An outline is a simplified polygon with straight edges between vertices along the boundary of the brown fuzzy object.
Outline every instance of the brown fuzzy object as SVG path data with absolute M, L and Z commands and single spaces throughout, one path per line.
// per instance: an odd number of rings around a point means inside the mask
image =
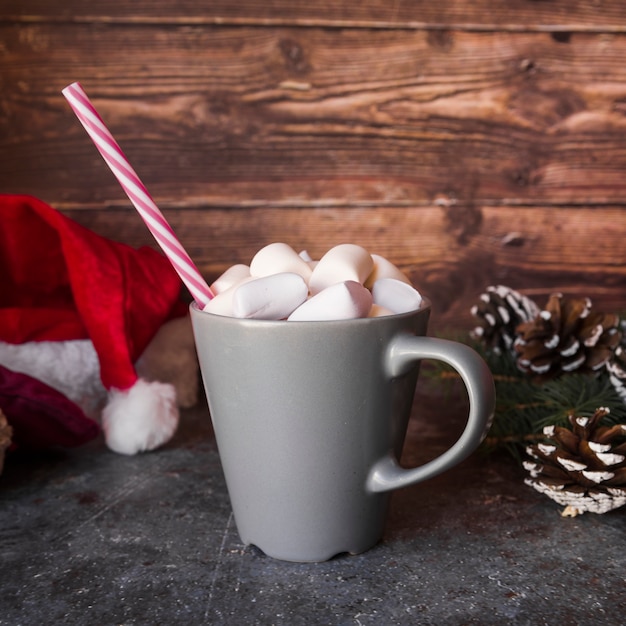
M 7 448 L 11 445 L 12 439 L 12 429 L 10 425 L 9 425 L 3 412 L 0 409 L 0 475 L 2 472 L 4 464 L 5 452 Z

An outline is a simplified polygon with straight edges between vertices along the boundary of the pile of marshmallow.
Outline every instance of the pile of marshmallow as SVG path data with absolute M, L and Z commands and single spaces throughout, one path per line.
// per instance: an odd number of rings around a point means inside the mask
M 419 309 L 423 298 L 411 285 L 407 277 L 393 264 L 381 256 L 369 253 L 362 247 L 352 244 L 342 244 L 332 248 L 318 261 L 313 261 L 306 252 L 298 253 L 286 243 L 272 243 L 258 251 L 249 265 L 237 264 L 225 271 L 211 286 L 214 296 L 202 310 L 215 314 L 239 318 L 271 320 L 306 321 L 334 320 L 382 316 L 404 313 Z

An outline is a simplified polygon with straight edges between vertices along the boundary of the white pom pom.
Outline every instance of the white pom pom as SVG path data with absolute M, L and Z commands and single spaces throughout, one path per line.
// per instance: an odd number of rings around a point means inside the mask
M 140 379 L 127 391 L 111 390 L 108 403 L 102 414 L 102 424 L 107 444 L 110 449 L 121 454 L 132 455 L 143 451 L 152 450 L 166 443 L 173 435 L 177 428 L 179 416 L 174 387 L 168 383 L 150 382 Z

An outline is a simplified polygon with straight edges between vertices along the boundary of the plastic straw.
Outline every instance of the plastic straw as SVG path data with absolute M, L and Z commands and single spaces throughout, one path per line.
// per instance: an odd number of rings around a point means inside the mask
M 129 198 L 183 282 L 200 308 L 202 308 L 213 298 L 213 294 L 197 268 L 175 235 L 172 229 L 143 184 L 78 82 L 65 87 L 62 92 L 74 112 Z

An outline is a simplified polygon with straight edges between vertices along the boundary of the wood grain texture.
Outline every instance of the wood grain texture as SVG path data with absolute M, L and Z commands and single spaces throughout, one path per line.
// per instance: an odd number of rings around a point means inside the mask
M 407 206 L 432 203 L 441 194 L 466 202 L 517 204 L 584 204 L 621 201 L 626 195 L 626 143 L 615 139 L 626 133 L 626 65 L 626 36 L 577 35 L 565 46 L 546 34 L 456 33 L 443 42 L 433 40 L 425 33 L 337 31 L 241 28 L 145 29 L 134 26 L 98 27 L 63 25 L 4 26 L 0 32 L 6 48 L 2 82 L 4 97 L 0 128 L 5 139 L 0 164 L 0 184 L 47 193 L 63 203 L 100 205 L 121 196 L 114 180 L 103 170 L 91 145 L 60 95 L 62 86 L 79 79 L 155 196 L 165 203 L 260 204 L 271 201 L 295 205 L 391 204 Z M 83 187 L 67 184 L 71 173 L 84 179 Z
M 623 228 L 608 228 L 609 224 L 623 222 L 624 210 L 620 207 L 606 207 L 601 209 L 563 208 L 551 211 L 539 208 L 486 207 L 467 220 L 462 210 L 434 206 L 422 208 L 384 207 L 299 209 L 274 207 L 235 209 L 199 209 L 165 210 L 166 217 L 203 274 L 210 282 L 233 263 L 248 263 L 258 248 L 274 241 L 283 241 L 318 258 L 331 246 L 350 241 L 388 258 L 406 272 L 420 291 L 433 301 L 433 329 L 471 325 L 469 308 L 488 284 L 505 284 L 521 290 L 543 304 L 550 292 L 557 291 L 572 295 L 583 293 L 592 298 L 597 308 L 611 311 L 623 309 L 626 274 L 623 252 Z M 73 218 L 105 236 L 137 246 L 156 245 L 138 215 L 131 208 L 107 211 L 77 210 L 70 212 Z M 603 242 L 587 254 L 591 242 Z
M 397 262 L 435 303 L 435 326 L 469 324 L 468 307 L 488 284 L 505 283 L 541 298 L 552 290 L 589 295 L 604 309 L 626 310 L 626 64 L 626 4 L 615 2 L 518 1 L 366 2 L 311 3 L 279 1 L 211 2 L 90 2 L 70 0 L 60 6 L 41 0 L 0 1 L 0 192 L 34 194 L 104 235 L 135 245 L 155 244 L 59 92 L 72 81 L 80 81 L 201 270 L 211 279 L 232 263 L 248 260 L 262 244 L 280 240 L 319 255 L 335 243 L 352 240 Z
M 581 2 L 565 0 L 509 0 L 505 2 L 490 0 L 441 0 L 437 2 L 422 0 L 354 0 L 334 2 L 327 0 L 309 2 L 286 0 L 242 0 L 235 2 L 228 0 L 213 0 L 209 3 L 196 0 L 159 1 L 141 0 L 66 0 L 62 3 L 54 3 L 47 0 L 1 0 L 0 11 L 8 19 L 35 21 L 127 23 L 161 23 L 286 25 L 364 28 L 435 29 L 444 27 L 468 30 L 539 30 L 552 31 L 581 30 L 607 32 L 623 32 L 626 28 L 626 6 L 619 0 Z

